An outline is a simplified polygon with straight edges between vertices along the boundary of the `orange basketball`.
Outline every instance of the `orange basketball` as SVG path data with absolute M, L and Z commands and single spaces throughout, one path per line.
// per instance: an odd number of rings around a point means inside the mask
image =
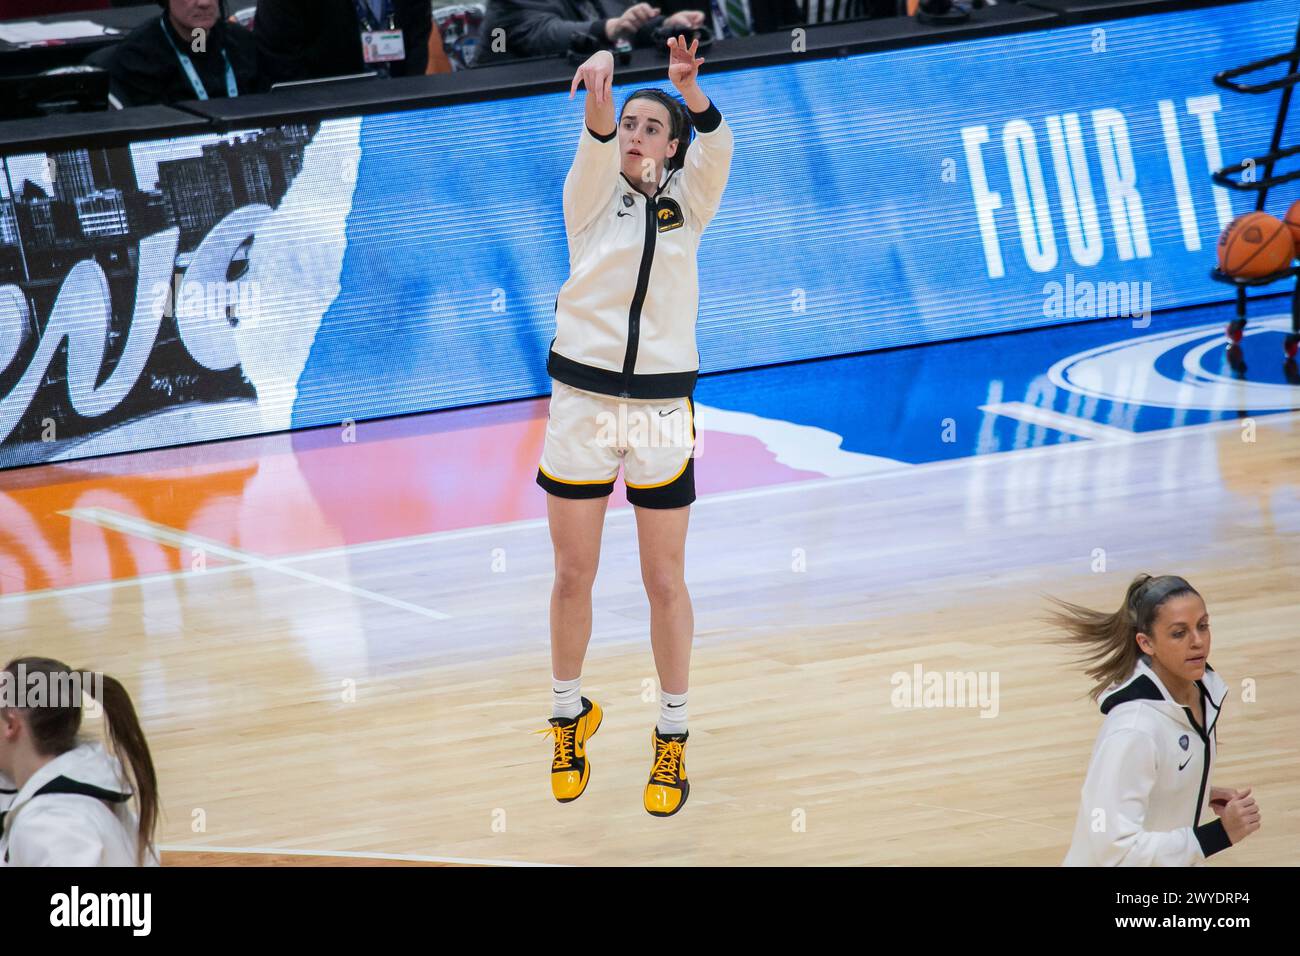
M 1289 207 L 1284 220 L 1288 226 L 1297 249 L 1300 249 L 1300 200 L 1298 200 Z
M 1218 245 L 1218 261 L 1220 270 L 1226 275 L 1239 278 L 1263 278 L 1289 266 L 1295 254 L 1295 241 L 1287 224 L 1264 212 L 1251 212 L 1235 218 L 1221 234 Z

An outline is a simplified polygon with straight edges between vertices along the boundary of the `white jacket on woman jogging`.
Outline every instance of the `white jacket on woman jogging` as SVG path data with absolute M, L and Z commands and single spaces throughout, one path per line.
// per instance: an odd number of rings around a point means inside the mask
M 623 172 L 617 128 L 602 139 L 585 126 L 562 192 L 571 273 L 556 299 L 556 335 L 551 344 L 547 370 L 552 377 L 580 389 L 623 397 L 672 399 L 692 395 L 699 367 L 696 334 L 698 302 L 697 250 L 700 238 L 718 209 L 729 175 L 734 140 L 730 127 L 712 102 L 703 113 L 690 113 L 697 135 L 687 150 L 683 169 L 662 171 L 659 187 L 651 198 L 644 195 Z
M 0 866 L 61 866 L 84 867 L 137 866 L 137 818 L 130 805 L 131 792 L 119 761 L 95 741 L 81 744 L 44 765 L 4 804 L 7 795 L 0 795 Z M 145 864 L 158 865 L 157 856 L 151 851 Z
M 1208 665 L 1199 686 L 1206 727 L 1197 726 L 1189 709 L 1176 702 L 1155 673 L 1147 656 L 1142 654 L 1133 673 L 1126 681 L 1107 690 L 1099 701 L 1105 719 L 1098 734 L 1084 784 L 1072 844 L 1063 865 L 1092 866 L 1185 866 L 1202 864 L 1207 857 L 1231 845 L 1223 824 L 1209 809 L 1210 778 L 1217 747 L 1216 725 L 1228 687 Z M 1208 812 L 1213 822 L 1200 823 Z

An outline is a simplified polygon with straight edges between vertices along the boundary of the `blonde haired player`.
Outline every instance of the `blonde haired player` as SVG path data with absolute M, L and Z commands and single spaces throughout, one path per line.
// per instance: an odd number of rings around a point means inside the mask
M 592 771 L 586 745 L 603 720 L 600 706 L 581 695 L 579 680 L 592 625 L 591 598 L 606 507 L 620 466 L 636 518 L 642 577 L 650 605 L 650 637 L 661 687 L 659 719 L 651 734 L 652 767 L 643 798 L 647 812 L 666 817 L 680 811 L 690 793 L 685 764 L 688 677 L 694 615 L 684 578 L 685 544 L 690 506 L 695 499 L 693 390 L 700 365 L 695 336 L 698 301 L 697 249 L 702 234 L 717 211 L 729 174 L 734 141 L 728 124 L 698 85 L 698 39 L 688 46 L 681 36 L 669 39 L 669 78 L 685 104 L 654 88 L 636 89 L 624 102 L 616 125 L 612 94 L 613 56 L 606 50 L 595 54 L 575 72 L 569 97 L 586 85 L 585 121 L 562 195 L 571 271 L 556 300 L 556 334 L 546 363 L 552 382 L 548 427 L 536 481 L 548 492 L 548 515 L 556 568 L 550 607 L 554 713 L 545 732 L 554 737 L 551 777 L 554 798 L 565 803 L 583 794 Z
M 1227 690 L 1226 682 L 1209 666 L 1211 635 L 1208 612 L 1200 594 L 1181 576 L 1140 574 L 1131 582 L 1120 608 L 1111 614 L 1061 602 L 1053 619 L 1066 630 L 1068 641 L 1087 650 L 1088 675 L 1098 682 L 1091 692 L 1106 717 L 1095 742 L 1081 796 L 1073 839 L 1064 864 L 1082 866 L 1185 866 L 1202 864 L 1207 857 L 1236 844 L 1260 827 L 1260 811 L 1251 791 L 1210 786 L 1217 745 L 1217 726 Z M 1203 824 L 1200 818 L 1211 808 L 1218 818 Z

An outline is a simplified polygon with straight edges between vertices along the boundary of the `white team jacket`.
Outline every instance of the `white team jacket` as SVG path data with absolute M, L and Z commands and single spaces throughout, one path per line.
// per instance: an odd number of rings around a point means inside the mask
M 1174 701 L 1151 667 L 1147 656 L 1142 654 L 1131 677 L 1107 690 L 1101 698 L 1101 712 L 1106 715 L 1094 746 L 1083 789 L 1072 843 L 1063 866 L 1186 866 L 1203 864 L 1205 858 L 1231 845 L 1221 819 L 1201 824 L 1201 816 L 1209 812 L 1210 777 L 1217 748 L 1217 722 L 1227 690 L 1226 683 L 1207 665 L 1204 677 L 1199 683 L 1207 727 L 1201 732 L 1188 709 Z
M 556 299 L 556 335 L 552 341 L 547 366 L 549 375 L 578 389 L 631 398 L 678 398 L 692 395 L 699 367 L 696 334 L 698 302 L 697 251 L 701 235 L 717 212 L 729 175 L 734 142 L 731 129 L 712 102 L 704 113 L 691 113 L 697 135 L 687 151 L 683 169 L 664 171 L 654 197 L 646 197 L 622 171 L 617 128 L 603 140 L 585 126 L 562 192 L 571 273 Z
M 57 866 L 88 867 L 137 865 L 137 818 L 129 803 L 130 794 L 120 762 L 97 742 L 87 742 L 59 756 L 37 771 L 17 793 L 0 792 L 0 866 Z M 13 791 L 12 783 L 0 778 L 0 791 Z M 146 856 L 146 865 L 158 865 L 155 851 Z

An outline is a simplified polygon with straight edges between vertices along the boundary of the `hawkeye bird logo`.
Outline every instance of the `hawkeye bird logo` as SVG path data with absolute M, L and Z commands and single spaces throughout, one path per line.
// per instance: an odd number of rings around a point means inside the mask
M 677 202 L 671 199 L 661 199 L 656 213 L 658 233 L 666 232 L 681 227 L 684 223 L 684 218 Z

